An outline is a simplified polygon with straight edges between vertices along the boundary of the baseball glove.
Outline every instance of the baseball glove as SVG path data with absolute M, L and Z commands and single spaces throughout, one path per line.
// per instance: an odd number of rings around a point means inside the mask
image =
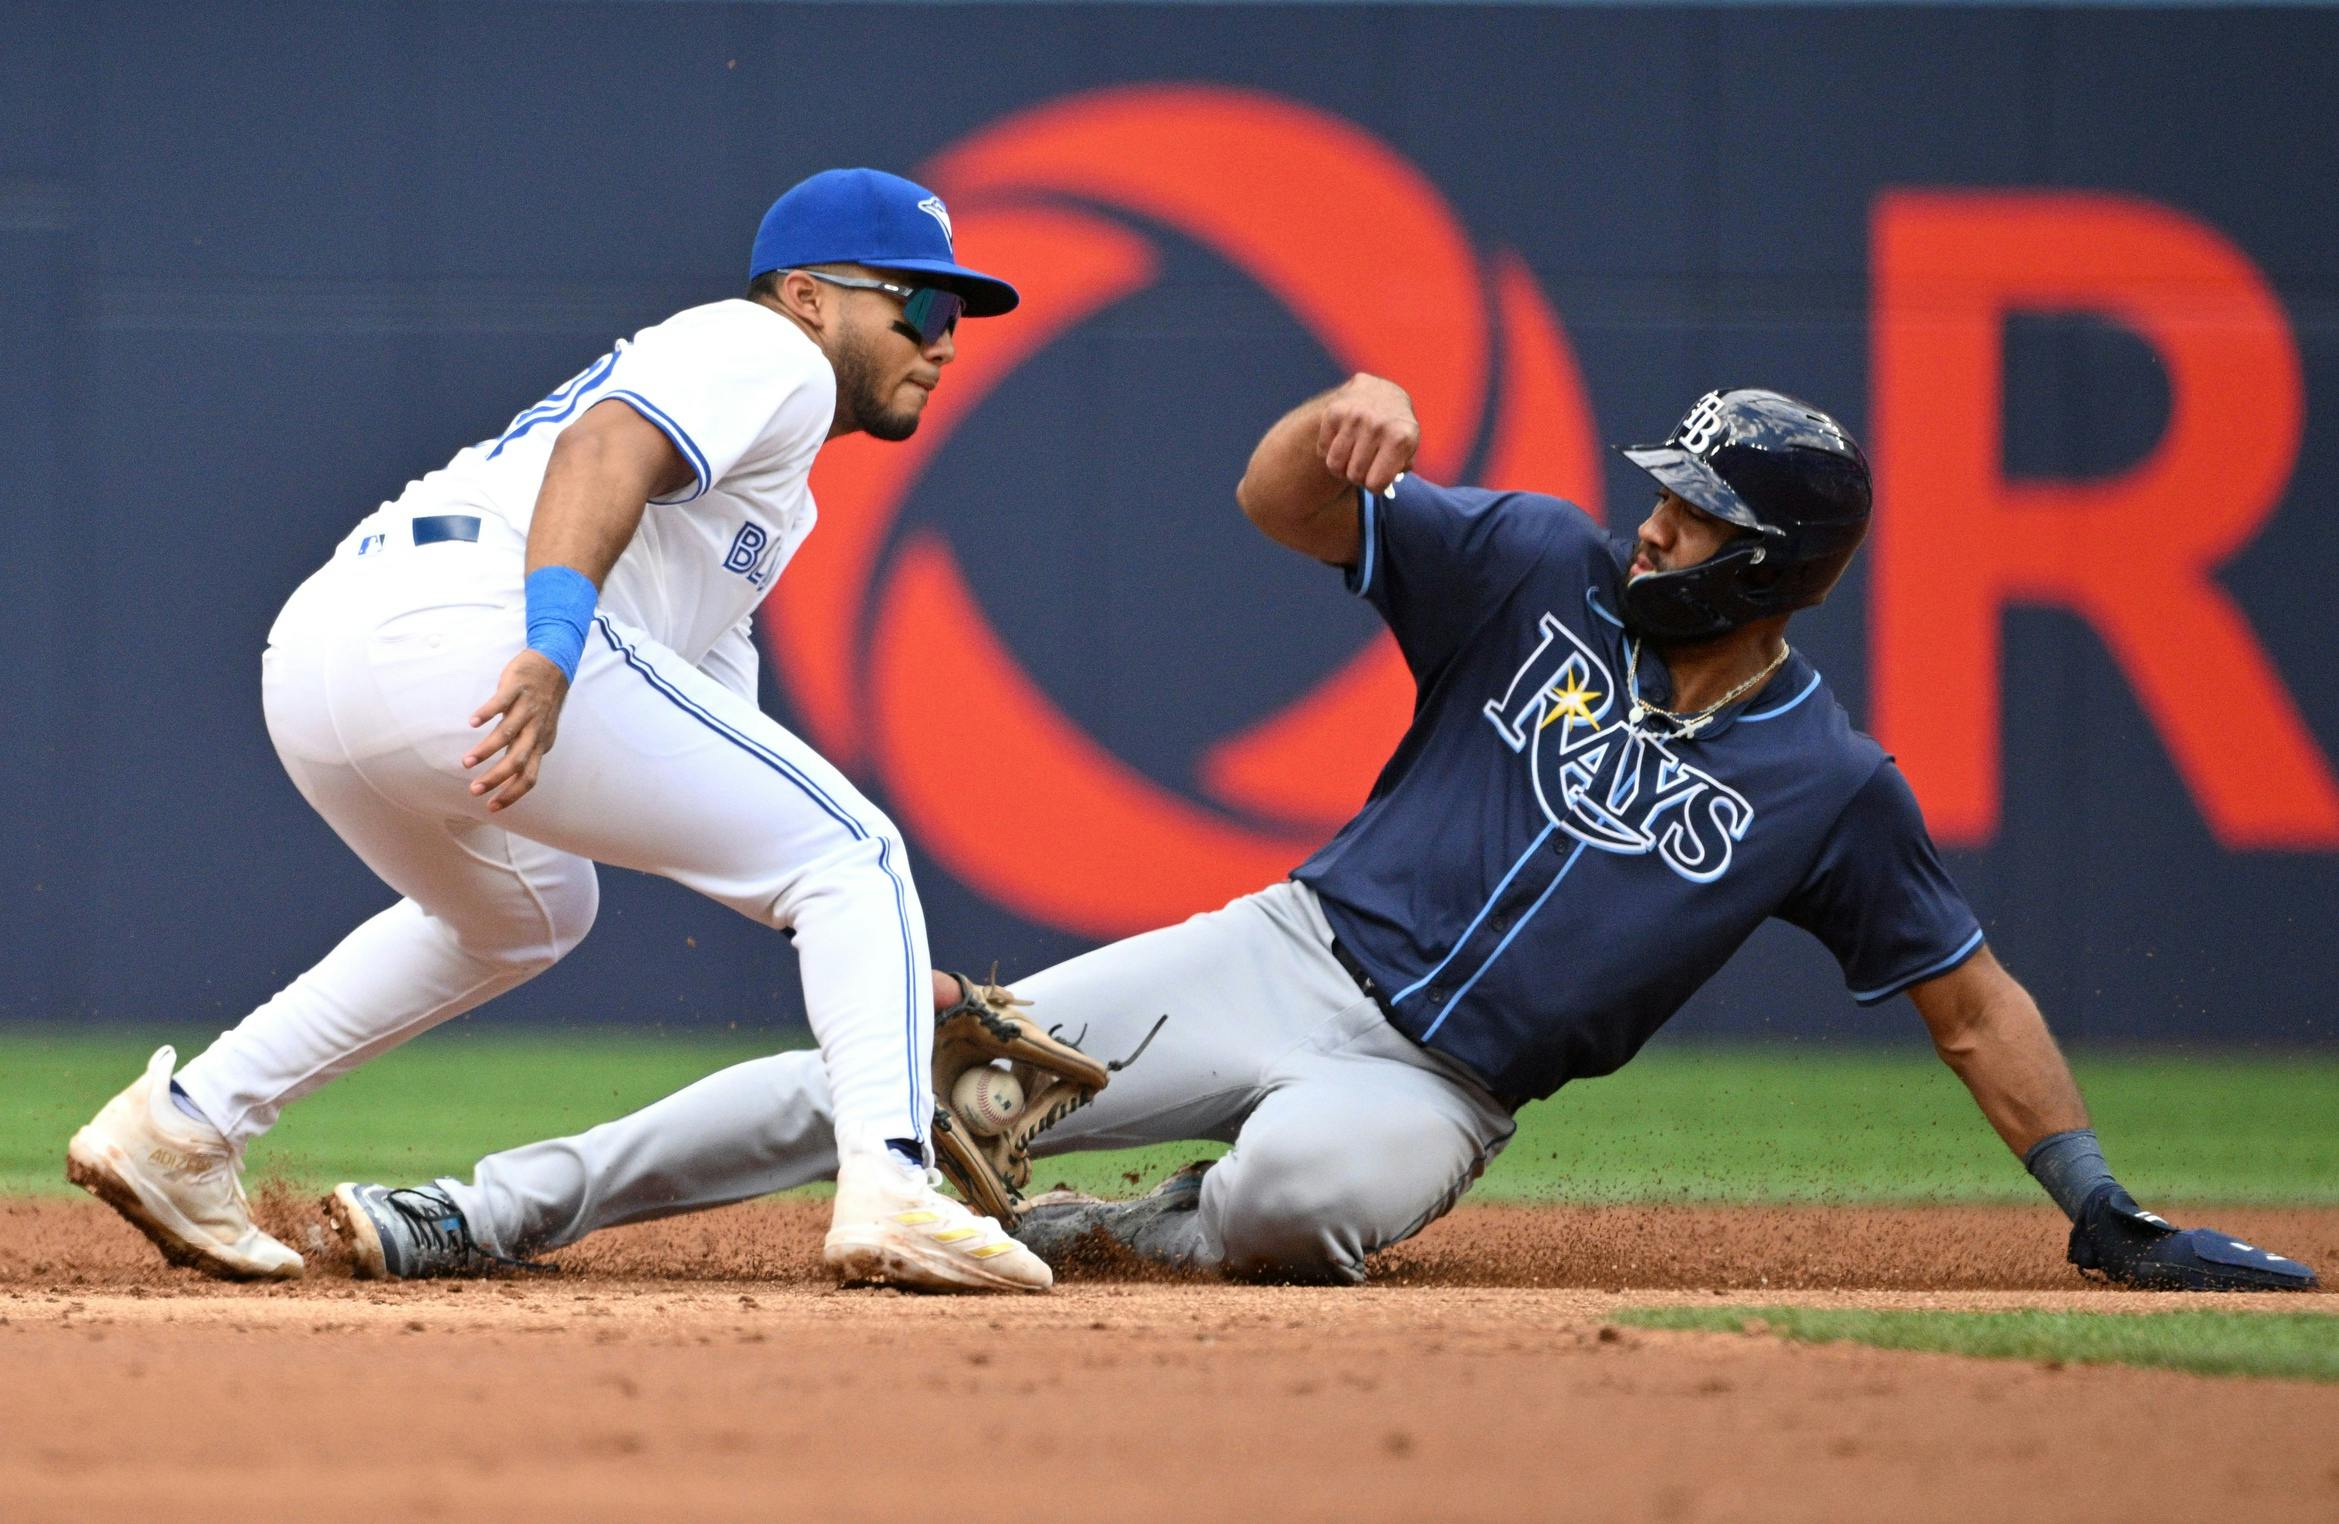
M 1028 1004 L 999 986 L 956 973 L 961 992 L 960 1001 L 937 1015 L 933 1053 L 935 1163 L 974 1210 L 1007 1223 L 1031 1176 L 1031 1142 L 1070 1113 L 1089 1103 L 1127 1061 L 1101 1062 L 1034 1023 L 1023 1011 Z M 950 1101 L 959 1079 L 971 1069 L 1005 1060 L 1023 1090 L 1023 1104 L 999 1132 L 979 1134 Z
M 2142 1210 L 2118 1184 L 2104 1184 L 2089 1197 L 2074 1222 L 2067 1257 L 2082 1273 L 2100 1277 L 2114 1284 L 2153 1290 L 2194 1291 L 2281 1291 L 2314 1289 L 2320 1282 L 2308 1265 L 2207 1228 L 2178 1229 L 2156 1214 Z

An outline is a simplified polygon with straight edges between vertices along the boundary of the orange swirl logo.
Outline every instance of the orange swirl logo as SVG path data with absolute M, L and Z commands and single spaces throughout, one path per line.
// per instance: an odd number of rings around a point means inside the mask
M 1152 243 L 1115 211 L 1174 229 L 1249 274 L 1319 339 L 1338 367 L 1397 377 L 1413 395 L 1425 438 L 1417 469 L 1449 481 L 1477 460 L 1474 480 L 1567 493 L 1596 512 L 1600 470 L 1580 377 L 1557 319 L 1517 254 L 1498 249 L 1484 271 L 1448 205 L 1416 168 L 1349 122 L 1270 95 L 1205 86 L 1111 88 L 1050 103 L 996 123 L 941 154 L 917 175 L 949 200 L 969 263 L 1006 272 L 1025 292 L 1017 314 L 979 325 L 949 375 L 948 404 L 903 445 L 848 438 L 823 451 L 814 482 L 823 518 L 765 611 L 765 639 L 812 740 L 837 764 L 874 774 L 916 844 L 969 886 L 1030 919 L 1085 934 L 1111 937 L 1165 924 L 1281 878 L 1357 808 L 1410 712 L 1413 684 L 1392 642 L 1383 635 L 1287 709 L 1199 751 L 1190 797 L 1162 786 L 1103 749 L 1034 682 L 986 619 L 942 533 L 890 534 L 908 494 L 952 433 L 1015 368 L 1091 316 L 1153 284 L 1160 260 Z

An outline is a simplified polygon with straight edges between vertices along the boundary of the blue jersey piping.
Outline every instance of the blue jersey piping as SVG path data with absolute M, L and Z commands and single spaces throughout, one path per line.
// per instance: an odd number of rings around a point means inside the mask
M 1486 973 L 1565 879 L 1586 850 L 1587 843 L 1579 842 L 1557 875 L 1473 974 L 1448 1002 L 1446 1008 L 1422 1035 L 1422 1041 L 1427 1042 L 1463 1002 L 1469 992 Z
M 505 446 L 521 437 L 540 422 L 560 422 L 574 412 L 584 396 L 608 376 L 624 347 L 622 342 L 606 356 L 543 401 L 519 415 L 490 452 L 488 458 L 494 459 Z M 565 406 L 554 406 L 565 401 Z
M 1360 487 L 1360 517 L 1362 546 L 1355 590 L 1358 597 L 1369 597 L 1376 558 L 1377 495 Z
M 1504 875 L 1479 911 L 1438 964 L 1412 984 L 1392 997 L 1390 1002 L 1393 1007 L 1433 981 L 1463 948 L 1521 869 L 1531 860 L 1556 827 L 1548 823 Z
M 1779 716 L 1793 709 L 1805 701 L 1820 685 L 1821 675 L 1815 670 L 1806 685 L 1793 698 L 1774 708 L 1756 713 L 1742 713 L 1738 718 L 1737 724 L 1759 723 Z
M 1984 939 L 1984 933 L 1978 929 L 1955 952 L 1895 982 L 1871 991 L 1852 991 L 1852 999 L 1863 1005 L 1874 1004 L 1901 992 L 1914 985 L 1951 969 L 1963 961 L 1978 948 Z
M 691 467 L 698 484 L 696 490 L 683 497 L 654 499 L 661 505 L 672 506 L 691 501 L 711 488 L 713 479 L 707 458 L 683 428 L 675 420 L 638 393 L 625 389 L 616 389 L 606 394 L 603 400 L 622 400 L 666 434 Z

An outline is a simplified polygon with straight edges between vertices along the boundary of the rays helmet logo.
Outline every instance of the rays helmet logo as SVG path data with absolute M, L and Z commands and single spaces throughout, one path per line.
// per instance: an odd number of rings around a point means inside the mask
M 973 132 L 914 171 L 971 219 L 969 262 L 1012 275 L 1025 302 L 969 335 L 916 435 L 896 445 L 845 437 L 822 449 L 812 482 L 823 516 L 762 615 L 761 633 L 799 726 L 830 760 L 872 781 L 923 855 L 991 902 L 1038 923 L 1091 936 L 1118 936 L 1166 924 L 1282 878 L 1360 806 L 1413 708 L 1413 682 L 1392 640 L 1380 634 L 1283 708 L 1203 744 L 1165 780 L 1111 753 L 1046 691 L 998 633 L 941 526 L 902 523 L 903 510 L 935 455 L 1018 367 L 1107 308 L 1163 282 L 1162 232 L 1200 246 L 1255 283 L 1317 340 L 1336 369 L 1400 377 L 1413 397 L 1425 440 L 1416 468 L 1431 478 L 1560 492 L 1597 513 L 1602 472 L 1588 404 L 1560 323 L 1522 259 L 1506 247 L 1481 252 L 1422 171 L 1349 121 L 1272 94 L 1202 84 L 1109 87 L 1045 102 Z M 1061 417 L 1049 419 L 1045 449 L 1095 448 Z M 971 746 L 936 706 L 941 694 L 949 716 L 980 716 L 981 743 Z
M 1701 458 L 1706 457 L 1720 438 L 1721 422 L 1721 394 L 1718 390 L 1708 392 L 1696 403 L 1677 428 L 1675 437 L 1680 447 Z
M 1611 716 L 1619 704 L 1615 676 L 1594 650 L 1556 617 L 1546 612 L 1539 621 L 1540 644 L 1515 673 L 1503 698 L 1487 702 L 1483 711 L 1507 746 L 1529 754 L 1536 795 L 1548 819 L 1561 830 L 1595 849 L 1622 855 L 1657 854 L 1673 871 L 1696 883 L 1711 883 L 1729 870 L 1734 848 L 1753 823 L 1754 809 L 1744 796 L 1682 760 L 1663 741 Z

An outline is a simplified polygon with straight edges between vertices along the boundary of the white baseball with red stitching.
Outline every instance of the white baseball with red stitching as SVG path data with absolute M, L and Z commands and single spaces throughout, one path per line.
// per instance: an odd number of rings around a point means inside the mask
M 969 1069 L 952 1086 L 953 1107 L 978 1136 L 993 1136 L 1003 1131 L 1024 1106 L 1023 1087 L 1009 1071 L 991 1066 Z

